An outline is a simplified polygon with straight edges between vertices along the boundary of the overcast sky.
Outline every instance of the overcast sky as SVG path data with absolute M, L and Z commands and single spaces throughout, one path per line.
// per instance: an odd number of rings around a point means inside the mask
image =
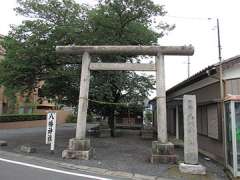
M 216 18 L 219 18 L 220 22 L 220 30 L 222 49 L 222 55 L 224 59 L 240 54 L 240 48 L 239 44 L 240 40 L 240 25 L 239 21 L 240 13 L 239 9 L 240 5 L 240 0 L 164 0 L 154 0 L 155 3 L 165 5 L 165 9 L 169 12 L 163 20 L 168 23 L 175 24 L 176 28 L 166 36 L 158 41 L 160 45 L 187 45 L 192 44 L 195 48 L 195 52 L 194 56 L 190 57 L 191 63 L 191 76 L 205 67 L 214 63 L 218 62 L 217 35 L 216 22 Z M 180 57 L 174 56 L 174 57 L 165 57 L 166 71 L 166 86 L 169 88 L 187 78 L 187 57 Z M 0 7 L 0 34 L 6 35 L 9 29 L 9 24 L 21 24 L 22 18 L 15 15 L 13 8 L 16 7 L 16 0 L 8 0 L 3 2 Z M 77 1 L 91 4 L 92 5 L 98 1 L 92 0 L 77 0 Z M 210 20 L 207 18 L 213 18 Z

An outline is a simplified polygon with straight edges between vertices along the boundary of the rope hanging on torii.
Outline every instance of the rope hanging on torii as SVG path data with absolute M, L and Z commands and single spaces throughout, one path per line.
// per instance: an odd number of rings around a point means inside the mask
M 192 45 L 186 46 L 77 46 L 56 46 L 56 52 L 60 54 L 78 55 L 82 55 L 82 67 L 80 87 L 79 104 L 77 125 L 76 134 L 76 139 L 85 139 L 86 129 L 86 122 L 88 102 L 88 96 L 90 77 L 90 70 L 113 70 L 152 71 L 156 71 L 156 80 L 157 102 L 157 108 L 158 140 L 162 143 L 168 143 L 167 134 L 166 109 L 165 77 L 164 56 L 190 56 L 194 54 L 194 49 Z M 91 55 L 103 55 L 106 54 L 113 54 L 134 56 L 141 55 L 156 56 L 155 64 L 141 64 L 119 63 L 91 63 Z

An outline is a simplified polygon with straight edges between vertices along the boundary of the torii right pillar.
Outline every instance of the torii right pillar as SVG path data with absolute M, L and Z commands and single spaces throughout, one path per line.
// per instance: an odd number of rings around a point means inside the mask
M 176 163 L 176 155 L 174 149 L 174 145 L 170 142 L 168 142 L 167 131 L 167 127 L 166 106 L 166 102 L 165 81 L 165 73 L 164 60 L 164 56 L 160 53 L 158 53 L 155 60 L 156 68 L 156 82 L 157 106 L 157 126 L 158 140 L 152 142 L 152 151 L 151 162 L 154 163 Z

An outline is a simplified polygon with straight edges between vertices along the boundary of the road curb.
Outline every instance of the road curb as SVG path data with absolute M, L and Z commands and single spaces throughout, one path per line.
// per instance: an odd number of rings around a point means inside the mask
M 137 180 L 156 180 L 160 178 L 161 180 L 161 177 L 155 176 L 149 176 L 141 174 L 125 172 L 126 171 L 115 171 L 102 168 L 79 165 L 78 165 L 62 162 L 52 160 L 36 157 L 31 156 L 22 154 L 12 153 L 13 152 L 0 151 L 0 156 L 9 157 L 13 157 L 17 158 L 24 157 L 24 158 L 29 160 L 33 160 L 38 163 L 48 163 L 53 164 L 59 167 L 66 169 L 73 170 L 77 170 L 90 173 L 94 173 L 94 174 L 106 176 L 106 175 L 114 177 L 123 178 L 125 178 Z M 167 180 L 167 178 L 162 178 L 162 180 Z

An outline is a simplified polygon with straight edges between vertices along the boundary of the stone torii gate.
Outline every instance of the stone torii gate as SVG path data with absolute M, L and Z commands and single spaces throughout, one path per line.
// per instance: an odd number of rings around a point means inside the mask
M 151 162 L 158 162 L 162 163 L 175 162 L 177 157 L 174 153 L 174 147 L 172 143 L 168 142 L 167 133 L 166 106 L 165 79 L 164 56 L 178 55 L 179 56 L 191 56 L 194 52 L 194 48 L 191 46 L 56 46 L 56 52 L 62 54 L 82 55 L 82 66 L 80 86 L 80 90 L 78 112 L 77 122 L 76 137 L 70 140 L 68 149 L 64 150 L 62 154 L 62 158 L 73 158 L 89 160 L 93 152 L 90 143 L 90 139 L 86 139 L 86 123 L 88 103 L 88 96 L 90 77 L 90 70 L 116 70 L 139 71 L 156 71 L 156 81 L 157 103 L 157 125 L 158 141 L 153 141 L 152 146 L 152 155 Z M 103 55 L 105 54 L 113 54 L 136 55 L 144 55 L 155 56 L 155 64 L 142 64 L 120 63 L 91 63 L 91 59 L 90 55 Z

